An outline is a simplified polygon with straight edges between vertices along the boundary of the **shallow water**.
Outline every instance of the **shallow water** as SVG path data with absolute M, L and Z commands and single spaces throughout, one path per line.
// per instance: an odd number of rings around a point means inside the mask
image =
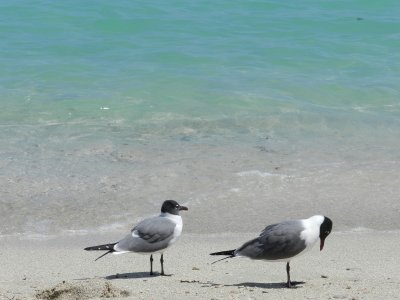
M 40 1 L 40 5 L 25 1 L 0 4 L 0 34 L 2 41 L 0 60 L 0 194 L 0 234 L 55 234 L 63 232 L 84 232 L 129 227 L 142 216 L 156 213 L 164 199 L 174 198 L 191 206 L 186 218 L 186 230 L 191 232 L 254 231 L 271 222 L 318 213 L 329 215 L 340 229 L 363 227 L 378 229 L 400 229 L 399 213 L 400 115 L 399 88 L 400 61 L 398 32 L 400 7 L 394 0 L 372 3 L 340 1 L 299 1 L 290 4 L 277 1 L 175 3 L 158 1 L 151 4 L 127 1 L 116 3 L 101 1 L 94 3 Z

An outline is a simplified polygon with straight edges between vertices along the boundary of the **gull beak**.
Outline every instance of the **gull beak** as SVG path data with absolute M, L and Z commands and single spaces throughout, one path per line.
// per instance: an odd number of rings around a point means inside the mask
M 180 206 L 179 210 L 181 211 L 182 210 L 186 210 L 187 212 L 188 208 L 184 206 Z
M 322 251 L 324 246 L 324 243 L 325 239 L 321 239 L 320 242 L 320 251 Z

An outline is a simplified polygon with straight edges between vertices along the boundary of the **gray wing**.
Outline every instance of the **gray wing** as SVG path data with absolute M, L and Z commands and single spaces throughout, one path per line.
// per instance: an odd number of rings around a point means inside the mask
M 235 251 L 235 256 L 245 256 L 254 259 L 276 260 L 290 258 L 302 252 L 306 247 L 305 241 L 300 238 L 300 234 L 304 230 L 301 221 L 289 221 L 281 223 L 267 226 L 262 232 L 259 237 L 247 242 Z
M 142 221 L 131 230 L 131 234 L 128 235 L 123 239 L 117 243 L 114 249 L 118 251 L 149 252 L 153 252 L 158 251 L 164 249 L 168 247 L 169 243 L 173 238 L 174 231 L 176 224 L 166 218 L 157 217 L 153 217 Z

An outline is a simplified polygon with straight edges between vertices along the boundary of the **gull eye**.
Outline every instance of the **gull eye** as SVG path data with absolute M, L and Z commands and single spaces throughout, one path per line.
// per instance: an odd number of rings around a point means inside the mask
M 177 208 L 179 208 L 179 205 L 174 206 Z

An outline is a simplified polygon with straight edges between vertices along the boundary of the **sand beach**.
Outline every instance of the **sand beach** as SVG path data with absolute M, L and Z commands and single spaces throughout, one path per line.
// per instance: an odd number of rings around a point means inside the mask
M 210 265 L 215 259 L 207 254 L 217 250 L 229 249 L 239 244 L 255 234 L 233 234 L 211 235 L 184 234 L 179 242 L 166 252 L 165 259 L 166 273 L 172 276 L 150 276 L 148 256 L 131 254 L 119 255 L 109 255 L 94 263 L 95 253 L 89 253 L 82 250 L 86 245 L 107 240 L 113 236 L 87 236 L 58 238 L 47 240 L 28 240 L 2 239 L 0 287 L 0 299 L 102 299 L 106 298 L 127 299 L 372 299 L 399 299 L 400 277 L 400 263 L 396 256 L 400 245 L 400 232 L 335 232 L 326 240 L 326 247 L 321 253 L 317 247 L 292 262 L 292 280 L 300 282 L 295 288 L 289 289 L 285 288 L 285 264 L 281 262 L 274 263 L 253 261 L 246 259 L 233 259 Z M 158 258 L 155 257 L 155 271 L 159 270 Z

